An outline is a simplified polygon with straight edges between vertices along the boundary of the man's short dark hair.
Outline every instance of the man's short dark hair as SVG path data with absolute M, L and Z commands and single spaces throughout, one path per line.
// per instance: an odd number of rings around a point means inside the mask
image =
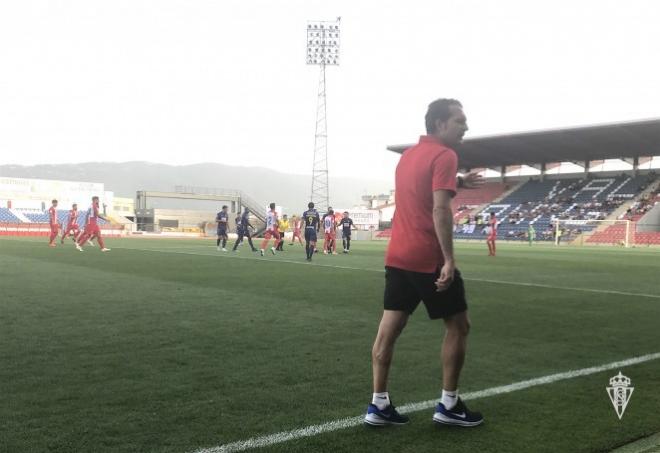
M 92 199 L 92 201 L 96 201 L 94 200 L 98 201 L 99 199 L 99 197 L 97 196 L 93 196 Z
M 313 209 L 315 205 L 314 204 L 313 202 L 309 202 L 308 204 L 308 208 L 311 209 Z
M 455 105 L 462 108 L 462 104 L 456 99 L 440 98 L 429 104 L 425 119 L 427 135 L 433 134 L 436 130 L 436 123 L 439 119 L 441 122 L 445 122 L 450 118 L 451 114 L 450 107 Z
M 222 208 L 222 209 L 226 209 L 229 207 L 227 205 L 223 205 Z
M 270 209 L 275 209 L 276 205 L 275 203 L 270 203 Z
M 58 202 L 58 200 L 54 199 L 50 202 L 53 204 Z

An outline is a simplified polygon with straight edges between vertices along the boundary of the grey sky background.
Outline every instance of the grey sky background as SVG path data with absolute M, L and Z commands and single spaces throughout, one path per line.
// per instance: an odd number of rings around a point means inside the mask
M 262 166 L 296 174 L 311 174 L 318 68 L 305 65 L 305 33 L 307 20 L 329 20 L 342 16 L 342 66 L 327 69 L 330 175 L 390 180 L 397 157 L 383 150 L 387 144 L 415 141 L 422 132 L 426 104 L 437 97 L 456 97 L 463 102 L 471 130 L 467 136 L 654 117 L 660 116 L 660 2 L 654 1 L 382 1 L 252 0 L 230 1 L 119 0 L 21 1 L 3 1 L 0 5 L 0 163 L 28 164 L 144 160 L 180 165 L 210 161 L 233 165 Z

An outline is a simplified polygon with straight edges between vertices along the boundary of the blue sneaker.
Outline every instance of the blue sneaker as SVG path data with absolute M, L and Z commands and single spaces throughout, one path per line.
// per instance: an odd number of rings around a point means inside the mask
M 483 416 L 478 412 L 472 412 L 467 408 L 459 397 L 457 404 L 449 411 L 441 402 L 436 405 L 433 421 L 440 424 L 460 426 L 465 427 L 472 427 L 480 425 L 483 421 Z
M 409 417 L 398 413 L 395 408 L 395 406 L 391 404 L 381 411 L 375 404 L 369 404 L 367 412 L 365 416 L 364 422 L 369 425 L 374 426 L 399 425 L 403 425 L 409 423 Z

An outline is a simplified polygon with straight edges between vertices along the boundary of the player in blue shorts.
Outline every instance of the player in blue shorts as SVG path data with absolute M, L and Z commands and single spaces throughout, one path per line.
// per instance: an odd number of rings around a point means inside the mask
M 237 239 L 232 251 L 236 252 L 238 247 L 243 241 L 246 236 L 251 249 L 253 253 L 258 250 L 254 247 L 251 236 L 250 228 L 253 228 L 249 220 L 250 210 L 246 207 L 243 213 L 240 218 L 240 226 L 237 219 Z
M 317 210 L 313 208 L 315 203 L 311 202 L 308 205 L 308 210 L 304 212 L 302 216 L 305 234 L 305 245 L 307 261 L 311 262 L 314 253 L 317 240 L 317 234 L 320 230 L 320 217 Z
M 217 213 L 216 219 L 217 225 L 217 243 L 216 243 L 218 251 L 223 250 L 221 251 L 227 252 L 226 245 L 228 237 L 227 233 L 229 216 L 228 213 L 228 206 L 224 205 L 221 211 Z
M 346 254 L 350 252 L 351 238 L 351 233 L 352 229 L 355 229 L 353 221 L 349 216 L 349 214 L 346 210 L 343 214 L 343 218 L 339 221 L 338 227 L 341 227 L 342 232 L 343 248 L 343 253 Z

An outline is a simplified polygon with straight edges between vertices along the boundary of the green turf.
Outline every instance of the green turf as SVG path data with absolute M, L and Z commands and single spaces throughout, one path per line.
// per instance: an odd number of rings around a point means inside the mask
M 107 240 L 112 252 L 103 255 L 98 248 L 79 253 L 70 245 L 49 249 L 41 239 L 0 239 L 0 452 L 185 452 L 357 415 L 364 411 L 371 395 L 370 350 L 382 307 L 384 243 L 355 242 L 351 256 L 318 256 L 308 265 L 300 247 L 262 258 L 243 250 L 237 255 L 219 253 L 209 240 Z M 660 351 L 660 252 L 652 249 L 564 248 L 500 245 L 498 258 L 487 258 L 484 244 L 457 244 L 458 264 L 465 276 L 473 328 L 460 391 L 467 392 Z M 269 447 L 261 451 L 434 451 L 605 451 L 660 430 L 660 359 L 623 369 L 637 387 L 622 421 L 617 419 L 605 391 L 611 371 L 474 401 L 469 405 L 485 413 L 486 424 L 471 431 L 433 427 L 429 411 L 415 413 L 409 426 L 381 431 L 358 427 Z M 433 398 L 439 392 L 441 323 L 429 321 L 420 307 L 398 344 L 389 390 L 398 405 Z

